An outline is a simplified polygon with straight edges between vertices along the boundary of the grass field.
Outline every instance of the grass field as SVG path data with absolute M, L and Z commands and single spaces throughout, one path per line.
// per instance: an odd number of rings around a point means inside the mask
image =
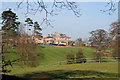
M 91 58 L 95 55 L 92 53 L 96 50 L 93 48 L 83 47 L 79 48 L 69 47 L 63 47 L 65 48 L 61 47 L 47 46 L 46 46 L 42 48 L 42 50 L 44 57 L 43 56 L 40 62 L 40 65 L 53 65 L 57 64 L 55 65 L 59 64 L 60 61 L 62 61 L 66 60 L 66 54 L 72 51 L 75 53 L 80 49 L 82 49 L 84 53 L 84 54 L 86 57 L 87 58 Z M 38 49 L 39 51 L 39 48 Z
M 86 63 L 84 64 L 75 64 L 67 65 L 47 66 L 42 66 L 44 67 L 39 66 L 35 68 L 31 68 L 29 67 L 22 69 L 24 68 L 19 67 L 13 68 L 12 72 L 10 73 L 9 74 L 9 75 L 13 75 L 21 77 L 29 78 L 33 76 L 35 76 L 39 74 L 40 75 L 45 75 L 49 76 L 48 75 L 52 77 L 53 79 L 60 78 L 114 78 L 118 77 L 118 64 L 116 63 Z
M 118 77 L 117 72 L 118 74 L 118 66 L 117 62 L 111 63 L 108 62 L 104 63 L 90 63 L 74 64 L 67 64 L 59 65 L 59 62 L 62 61 L 66 60 L 65 55 L 70 52 L 73 51 L 75 53 L 80 49 L 82 49 L 84 54 L 86 58 L 92 58 L 94 57 L 94 53 L 92 53 L 96 50 L 95 48 L 87 47 L 82 47 L 78 48 L 74 47 L 63 47 L 47 46 L 39 46 L 36 50 L 40 56 L 40 60 L 39 61 L 40 63 L 38 67 L 21 67 L 21 65 L 13 65 L 13 68 L 9 67 L 9 69 L 13 70 L 9 73 L 7 74 L 12 75 L 13 75 L 21 77 L 29 78 L 33 76 L 40 75 L 44 75 L 49 76 L 54 79 L 63 78 L 114 78 Z M 20 58 L 20 57 L 16 52 L 16 50 L 12 49 L 10 49 L 8 54 L 6 54 L 7 57 L 5 58 L 14 60 L 15 59 Z M 109 51 L 112 49 L 106 49 Z
M 72 50 L 75 54 L 79 49 L 82 49 L 84 54 L 86 58 L 93 58 L 94 57 L 94 53 L 93 53 L 95 50 L 95 48 L 85 47 L 78 48 L 72 47 L 62 47 L 48 46 L 40 46 L 35 50 L 37 51 L 39 56 L 40 56 L 39 63 L 39 65 L 43 66 L 46 65 L 58 65 L 60 61 L 65 61 L 66 59 L 66 54 L 70 53 Z M 19 59 L 20 57 L 16 50 L 14 49 L 9 49 L 8 51 L 10 52 L 6 54 L 6 59 L 11 60 Z

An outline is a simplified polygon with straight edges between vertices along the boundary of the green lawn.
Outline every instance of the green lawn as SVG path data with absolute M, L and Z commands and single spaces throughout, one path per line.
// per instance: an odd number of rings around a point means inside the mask
M 78 64 L 64 65 L 48 66 L 40 66 L 33 68 L 28 67 L 23 69 L 23 68 L 18 67 L 14 68 L 13 68 L 12 72 L 9 73 L 9 75 L 13 75 L 21 77 L 29 78 L 33 76 L 40 75 L 48 75 L 52 77 L 53 79 L 60 78 L 114 78 L 118 77 L 117 72 L 118 74 L 118 63 L 86 63 L 84 64 Z
M 43 66 L 46 65 L 59 65 L 61 61 L 62 63 L 62 61 L 65 62 L 66 60 L 66 54 L 67 54 L 72 51 L 74 53 L 75 53 L 80 49 L 82 49 L 84 54 L 86 58 L 94 58 L 95 55 L 94 52 L 96 49 L 95 48 L 87 47 L 63 47 L 49 46 L 38 46 L 36 50 L 36 51 L 40 57 L 39 58 L 39 65 Z M 11 60 L 19 59 L 20 57 L 16 50 L 14 49 L 9 49 L 8 51 L 10 52 L 6 54 L 6 59 Z M 109 51 L 112 49 L 107 49 L 105 50 Z
M 14 49 L 8 49 L 8 51 L 9 52 L 5 53 L 5 58 L 8 60 L 15 60 L 20 58 L 20 57 L 16 50 Z
M 41 49 L 39 47 L 38 50 L 39 52 L 39 49 L 42 50 L 42 52 L 43 54 L 41 55 L 44 55 L 44 57 L 42 57 L 40 61 L 40 65 L 55 65 L 59 64 L 60 61 L 65 61 L 66 59 L 66 54 L 72 51 L 75 53 L 80 49 L 82 49 L 84 53 L 84 54 L 86 57 L 87 58 L 93 58 L 94 54 L 93 52 L 96 50 L 94 48 L 86 47 L 77 48 L 71 47 L 63 47 L 65 48 L 61 47 L 49 46 L 43 46 L 43 48 Z M 40 53 L 38 53 L 40 54 L 42 54 Z
M 32 77 L 30 76 L 43 75 L 48 75 L 52 77 L 53 79 L 60 78 L 112 78 L 117 77 L 118 70 L 118 66 L 117 62 L 111 63 L 108 62 L 104 63 L 90 63 L 74 64 L 67 64 L 59 65 L 60 60 L 61 61 L 65 61 L 66 60 L 65 55 L 70 52 L 73 51 L 75 53 L 80 49 L 82 49 L 84 54 L 86 57 L 87 58 L 92 58 L 94 57 L 94 53 L 92 53 L 96 50 L 95 48 L 87 47 L 82 47 L 78 48 L 72 47 L 63 47 L 47 46 L 39 46 L 36 50 L 38 53 L 40 57 L 39 61 L 40 65 L 37 67 L 21 67 L 21 65 L 13 65 L 13 68 L 9 67 L 9 69 L 13 70 L 9 73 L 7 74 L 12 75 L 28 78 Z M 17 54 L 15 49 L 9 49 L 9 53 L 6 54 L 7 57 L 5 58 L 14 60 L 15 59 L 19 58 L 21 57 Z

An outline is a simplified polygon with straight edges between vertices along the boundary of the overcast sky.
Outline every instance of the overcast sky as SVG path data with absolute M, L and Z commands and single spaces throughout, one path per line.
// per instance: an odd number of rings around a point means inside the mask
M 108 9 L 108 7 L 105 7 L 107 3 L 103 2 L 79 2 L 81 3 L 77 3 L 79 4 L 79 8 L 81 9 L 81 14 L 82 14 L 79 18 L 75 16 L 73 12 L 67 10 L 63 10 L 59 12 L 59 15 L 51 17 L 50 17 L 53 22 L 51 23 L 54 27 L 55 28 L 50 27 L 46 27 L 46 25 L 40 26 L 44 28 L 42 32 L 42 33 L 45 37 L 48 34 L 54 34 L 52 33 L 57 32 L 65 34 L 70 37 L 73 39 L 71 40 L 75 40 L 80 37 L 84 39 L 89 37 L 90 36 L 89 33 L 90 31 L 98 29 L 104 29 L 108 31 L 110 27 L 110 24 L 115 21 L 117 21 L 118 17 L 118 13 L 117 9 L 114 13 L 111 14 L 113 15 L 108 15 L 108 12 L 104 13 L 99 10 L 106 9 Z M 4 2 L 6 3 L 2 3 L 2 11 L 8 10 L 8 8 L 12 8 L 12 9 L 18 16 L 20 21 L 22 22 L 26 19 L 25 18 L 24 14 L 25 8 L 20 9 L 16 9 L 16 3 L 14 2 L 8 2 L 10 3 Z M 35 21 L 39 21 L 37 22 L 41 23 L 43 16 L 44 13 L 40 14 L 41 13 L 37 13 L 34 17 L 34 15 L 27 15 Z M 117 6 L 117 2 L 116 4 L 116 8 L 118 8 Z

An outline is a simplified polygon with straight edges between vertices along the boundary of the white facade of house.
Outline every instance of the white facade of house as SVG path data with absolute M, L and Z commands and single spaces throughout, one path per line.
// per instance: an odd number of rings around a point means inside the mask
M 50 35 L 49 33 L 48 36 L 43 36 L 43 37 L 39 39 L 37 38 L 35 39 L 36 43 L 51 44 L 49 43 L 54 44 L 62 44 L 67 45 L 70 40 L 71 42 L 71 37 L 68 37 L 64 34 L 59 34 L 58 32 L 54 32 L 56 33 Z

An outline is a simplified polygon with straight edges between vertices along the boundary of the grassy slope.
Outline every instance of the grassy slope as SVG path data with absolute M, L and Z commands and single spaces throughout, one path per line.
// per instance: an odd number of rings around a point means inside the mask
M 65 61 L 66 59 L 66 54 L 72 51 L 75 53 L 81 48 L 67 47 L 62 48 L 64 47 L 47 46 L 42 46 L 42 48 L 40 47 L 38 47 L 36 51 L 39 55 L 40 57 L 41 55 L 40 60 L 40 65 L 44 66 L 45 65 L 58 65 L 60 61 Z M 6 58 L 7 60 L 11 60 L 20 59 L 19 53 L 16 53 L 18 52 L 14 49 L 8 49 L 8 53 L 6 53 Z M 94 48 L 82 47 L 81 47 L 83 50 L 84 54 L 86 57 L 87 58 L 92 58 L 94 54 L 92 53 L 96 50 Z M 16 64 L 18 64 L 17 62 Z
M 60 62 L 63 64 L 64 64 L 66 63 L 60 61 L 66 61 L 64 60 L 66 60 L 66 54 L 72 51 L 72 52 L 76 53 L 79 49 L 82 49 L 84 54 L 86 57 L 87 58 L 93 58 L 95 54 L 93 53 L 96 49 L 95 48 L 87 47 L 82 47 L 78 48 L 72 47 L 62 47 L 48 46 L 42 46 L 42 49 L 41 46 L 39 46 L 36 50 L 36 51 L 39 55 L 40 56 L 39 61 L 39 62 L 41 66 L 48 65 L 56 65 L 60 64 Z M 19 59 L 20 57 L 18 53 L 17 55 L 17 51 L 14 49 L 9 49 L 8 51 L 10 52 L 6 54 L 6 59 L 11 60 Z M 105 50 L 111 52 L 112 49 L 108 48 Z M 107 61 L 112 61 L 114 60 L 108 59 L 104 59 Z M 21 65 L 21 63 L 19 64 L 20 63 L 15 63 Z
M 63 47 L 65 48 L 61 47 L 48 46 L 44 46 L 46 47 L 42 48 L 42 51 L 44 55 L 44 57 L 42 57 L 40 61 L 40 65 L 49 65 L 58 64 L 58 62 L 66 60 L 66 58 L 65 58 L 67 53 L 71 52 L 72 50 L 75 54 L 76 52 L 77 51 L 81 48 L 67 47 Z M 96 50 L 93 48 L 82 47 L 84 54 L 86 57 L 87 58 L 91 58 L 95 55 L 92 53 Z M 39 47 L 38 50 L 39 52 Z
M 42 46 L 42 48 L 40 47 L 38 47 L 36 51 L 37 51 L 37 52 L 41 57 L 39 63 L 40 61 L 40 65 L 44 66 L 45 65 L 58 65 L 60 61 L 65 61 L 66 60 L 65 56 L 66 58 L 66 54 L 72 51 L 75 53 L 80 49 L 82 49 L 84 54 L 86 57 L 87 58 L 93 58 L 94 57 L 94 53 L 93 53 L 95 50 L 95 48 L 87 47 L 76 48 L 74 47 L 62 47 L 48 46 Z M 11 53 L 7 53 L 6 58 L 12 60 L 14 60 L 21 57 L 15 52 L 17 51 L 13 49 L 9 49 L 9 52 Z
M 5 58 L 8 60 L 15 60 L 20 58 L 19 54 L 16 53 L 18 52 L 14 49 L 8 49 L 8 53 L 5 53 Z
M 96 78 L 103 77 L 107 78 L 108 77 L 117 77 L 118 68 L 118 64 L 116 63 L 90 63 L 80 64 L 64 65 L 48 66 L 44 66 L 46 65 L 50 65 L 57 64 L 57 62 L 64 60 L 65 60 L 65 55 L 70 52 L 73 51 L 75 52 L 80 49 L 80 48 L 68 47 L 63 48 L 51 46 L 41 46 L 43 47 L 42 49 L 38 47 L 37 50 L 42 57 L 41 57 L 40 61 L 40 65 L 43 65 L 41 66 L 40 66 L 32 68 L 28 67 L 24 68 L 22 68 L 18 66 L 13 66 L 15 67 L 11 70 L 13 71 L 8 74 L 13 75 L 25 77 L 27 78 L 38 74 L 42 74 L 49 75 L 53 78 L 89 78 L 87 77 L 91 78 L 95 77 Z M 95 55 L 92 53 L 96 50 L 94 48 L 82 47 L 80 47 L 82 48 L 84 53 L 87 58 L 91 58 Z M 16 57 L 20 57 L 14 52 L 14 50 L 9 50 L 11 51 L 12 51 L 12 52 L 8 54 L 8 58 L 13 59 L 18 58 Z M 42 50 L 42 54 L 40 53 Z

